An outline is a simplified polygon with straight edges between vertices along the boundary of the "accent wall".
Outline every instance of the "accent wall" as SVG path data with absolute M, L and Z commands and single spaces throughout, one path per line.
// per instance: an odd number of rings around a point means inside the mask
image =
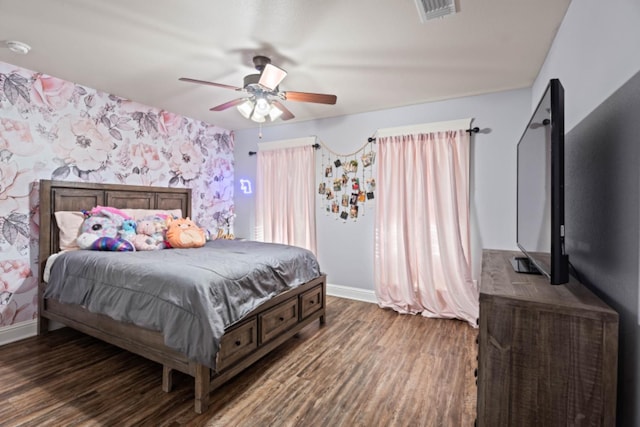
M 193 188 L 193 219 L 202 227 L 215 233 L 225 217 L 233 213 L 234 145 L 233 133 L 225 129 L 141 104 L 60 79 L 0 62 L 0 332 L 6 327 L 35 319 L 37 314 L 38 250 L 39 209 L 38 180 L 44 179 L 153 186 Z

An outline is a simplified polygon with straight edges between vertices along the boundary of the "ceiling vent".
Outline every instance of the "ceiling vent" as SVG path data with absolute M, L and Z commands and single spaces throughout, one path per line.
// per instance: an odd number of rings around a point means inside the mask
M 414 0 L 416 4 L 420 17 L 422 23 L 423 23 L 430 19 L 439 18 L 456 13 L 455 0 Z

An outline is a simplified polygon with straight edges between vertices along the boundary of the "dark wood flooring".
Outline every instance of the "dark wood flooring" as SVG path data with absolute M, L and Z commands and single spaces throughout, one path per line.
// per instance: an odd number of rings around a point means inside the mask
M 193 411 L 193 378 L 177 373 L 172 393 L 161 391 L 161 366 L 102 342 L 67 328 L 0 347 L 0 426 L 326 426 L 473 426 L 476 409 L 475 369 L 477 352 L 475 341 L 477 331 L 464 322 L 398 314 L 372 304 L 332 297 L 327 297 L 327 325 L 320 326 L 315 322 L 274 352 L 213 393 L 209 410 L 200 416 Z

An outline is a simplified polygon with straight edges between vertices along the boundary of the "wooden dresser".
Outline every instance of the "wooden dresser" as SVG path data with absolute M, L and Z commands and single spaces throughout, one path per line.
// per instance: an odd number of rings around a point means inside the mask
M 511 256 L 523 256 L 519 252 L 484 250 L 483 254 L 480 293 L 477 423 L 479 427 L 519 426 L 615 426 L 618 337 L 618 314 L 572 277 L 569 284 L 551 286 L 544 276 L 515 273 L 510 263 Z

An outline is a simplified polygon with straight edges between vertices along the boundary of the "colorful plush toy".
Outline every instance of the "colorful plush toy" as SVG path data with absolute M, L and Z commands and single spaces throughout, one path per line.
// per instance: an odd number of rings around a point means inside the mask
M 106 251 L 131 251 L 135 250 L 134 246 L 128 241 L 119 237 L 118 232 L 125 218 L 116 213 L 105 211 L 98 211 L 94 214 L 84 211 L 85 218 L 81 226 L 79 235 L 76 240 L 80 248 L 84 249 Z
M 170 246 L 174 248 L 191 248 L 202 247 L 206 241 L 206 237 L 204 230 L 198 227 L 189 217 L 185 218 L 173 219 L 169 218 L 167 221 L 168 226 L 166 234 L 167 241 Z
M 154 215 L 138 220 L 136 224 L 136 234 L 131 240 L 137 250 L 145 251 L 152 250 L 157 250 L 166 248 L 165 239 L 165 234 L 167 226 L 167 221 L 166 216 Z
M 125 219 L 122 223 L 121 227 L 118 231 L 119 236 L 123 239 L 127 240 L 131 243 L 136 234 L 136 221 L 132 219 Z
M 121 221 L 127 219 L 133 219 L 123 211 L 119 209 L 113 207 L 103 206 L 98 205 L 90 210 L 88 214 L 95 215 L 102 215 L 107 216 L 111 218 L 115 221 Z

